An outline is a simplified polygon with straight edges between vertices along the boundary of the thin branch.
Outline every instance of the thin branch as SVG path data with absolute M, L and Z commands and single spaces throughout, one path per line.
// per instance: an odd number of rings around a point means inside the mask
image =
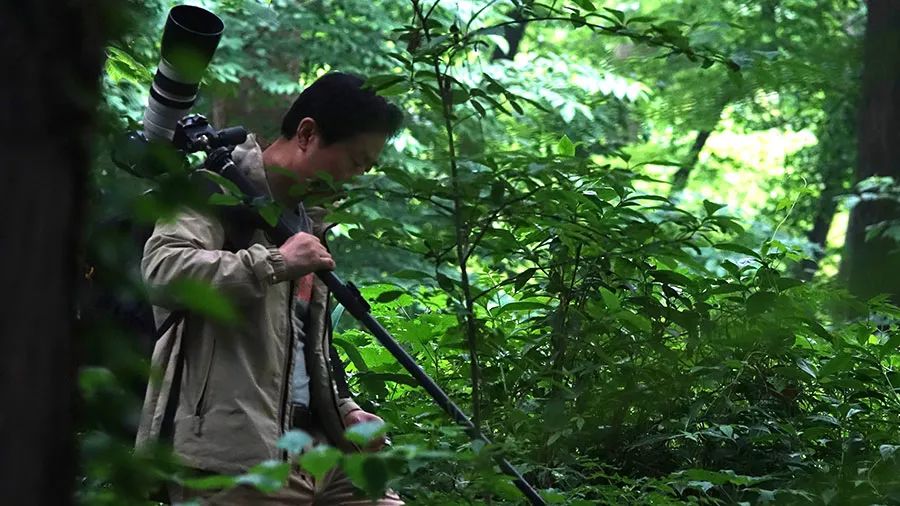
M 423 22 L 423 26 L 426 20 L 430 18 L 431 15 L 440 2 L 440 0 L 435 0 L 435 1 L 429 9 L 422 20 Z
M 488 226 L 490 222 L 496 219 L 502 211 L 510 205 L 524 200 L 532 196 L 538 191 L 546 188 L 547 187 L 541 186 L 519 197 L 505 202 L 500 206 L 488 217 L 482 220 L 485 224 L 472 240 L 470 241 L 468 250 L 465 258 L 468 260 L 487 231 L 492 230 Z

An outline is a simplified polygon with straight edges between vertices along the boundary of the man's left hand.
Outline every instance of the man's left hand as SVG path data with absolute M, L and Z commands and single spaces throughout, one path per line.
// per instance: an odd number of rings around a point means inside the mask
M 345 427 L 350 427 L 357 424 L 367 422 L 378 422 L 383 424 L 384 422 L 379 416 L 365 411 L 361 409 L 357 409 L 348 413 L 344 418 Z M 386 445 L 386 435 L 382 435 L 373 439 L 365 449 L 368 451 L 379 451 Z

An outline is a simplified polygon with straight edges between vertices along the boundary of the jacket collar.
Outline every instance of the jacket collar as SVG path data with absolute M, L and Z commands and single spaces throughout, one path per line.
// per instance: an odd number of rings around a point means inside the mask
M 264 191 L 271 198 L 272 192 L 268 182 L 264 165 L 262 149 L 257 142 L 255 134 L 250 133 L 244 143 L 236 146 L 232 152 L 232 159 L 240 171 L 258 188 Z M 312 207 L 304 209 L 312 222 L 314 235 L 320 236 L 335 224 L 324 222 L 327 211 L 324 207 Z

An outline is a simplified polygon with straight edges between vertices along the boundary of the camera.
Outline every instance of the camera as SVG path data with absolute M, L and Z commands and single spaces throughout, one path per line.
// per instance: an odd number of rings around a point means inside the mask
M 246 138 L 246 132 L 241 126 L 215 131 L 201 115 L 188 115 L 197 98 L 200 82 L 215 52 L 224 30 L 224 22 L 212 12 L 196 6 L 178 5 L 169 11 L 161 41 L 161 55 L 151 87 L 144 113 L 142 131 L 129 131 L 114 144 L 112 159 L 118 167 L 138 177 L 154 180 L 169 173 L 183 165 L 185 154 L 200 151 L 207 151 L 227 145 L 231 146 L 242 143 Z
M 178 121 L 186 115 L 195 102 L 201 79 L 213 56 L 224 30 L 224 24 L 220 18 L 211 12 L 197 6 L 179 5 L 170 9 L 161 41 L 161 58 L 151 88 L 143 120 L 143 134 L 150 141 L 171 141 Z

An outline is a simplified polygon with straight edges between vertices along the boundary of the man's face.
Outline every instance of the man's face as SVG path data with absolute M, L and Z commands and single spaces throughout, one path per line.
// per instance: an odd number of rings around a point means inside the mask
M 325 144 L 313 121 L 304 118 L 292 145 L 295 149 L 290 166 L 286 167 L 302 181 L 311 183 L 311 190 L 318 194 L 327 188 L 327 184 L 321 184 L 321 173 L 325 173 L 336 183 L 346 182 L 372 168 L 379 156 L 386 142 L 386 135 L 377 133 L 363 133 L 341 141 Z

